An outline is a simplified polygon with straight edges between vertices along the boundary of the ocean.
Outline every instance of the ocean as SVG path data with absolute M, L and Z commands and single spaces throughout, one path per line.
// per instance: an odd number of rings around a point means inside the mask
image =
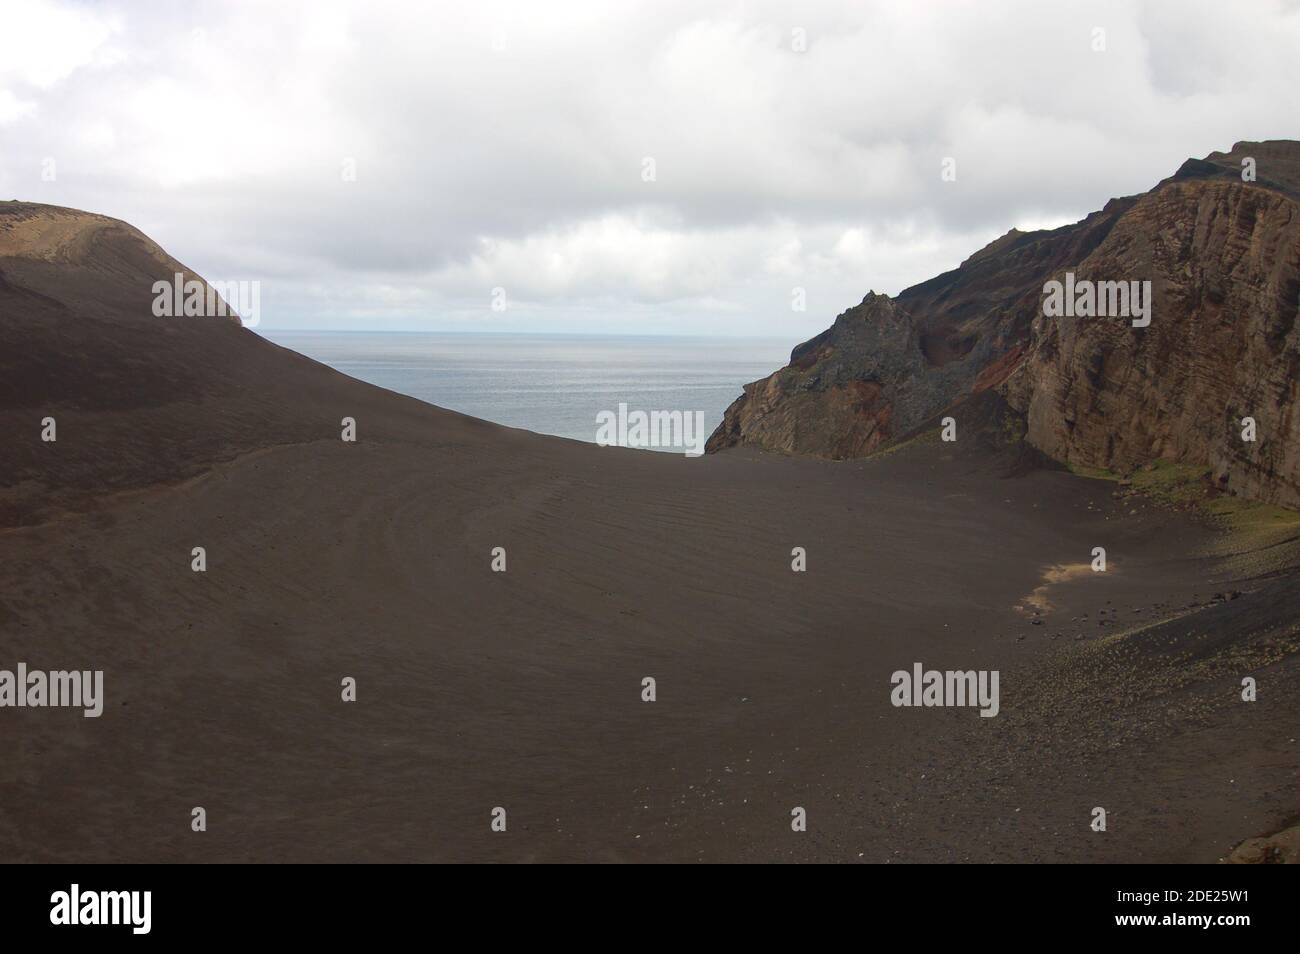
M 743 384 L 768 375 L 786 363 L 795 340 L 764 338 L 564 335 L 560 334 L 314 332 L 260 330 L 266 338 L 359 379 L 446 408 L 508 426 L 590 442 L 597 440 L 599 414 L 618 415 L 622 403 L 628 412 L 700 412 L 706 438 L 721 420 L 726 407 L 741 394 Z M 679 443 L 659 449 L 680 453 L 685 448 Z

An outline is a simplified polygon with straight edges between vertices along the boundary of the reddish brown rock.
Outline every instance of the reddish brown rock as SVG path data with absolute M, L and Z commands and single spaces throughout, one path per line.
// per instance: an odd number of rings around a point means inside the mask
M 1296 825 L 1265 837 L 1251 838 L 1237 846 L 1233 850 L 1223 861 L 1229 864 L 1300 864 L 1300 825 Z
M 1232 151 L 1189 162 L 1145 195 L 1114 200 L 1079 223 L 1050 231 L 1009 233 L 970 257 L 957 269 L 904 291 L 896 298 L 873 295 L 840 316 L 829 330 L 794 350 L 789 367 L 746 387 L 708 443 L 711 450 L 742 443 L 790 453 L 836 458 L 865 456 L 949 412 L 960 420 L 963 405 L 974 394 L 993 389 L 1025 418 L 1026 440 L 1059 462 L 1124 471 L 1161 458 L 1204 467 L 1222 489 L 1287 505 L 1300 505 L 1300 415 L 1296 414 L 1300 346 L 1296 326 L 1300 279 L 1300 142 L 1238 143 Z M 1154 304 L 1151 326 L 1138 329 L 1125 317 L 1059 318 L 1043 316 L 1043 284 L 1070 271 L 1081 281 L 1151 281 Z M 1249 444 L 1240 437 L 1245 416 L 1256 421 L 1258 440 Z M 1242 159 L 1254 158 L 1257 180 L 1242 182 Z
M 1300 504 L 1300 416 L 1296 415 L 1300 346 L 1296 326 L 1300 276 L 1300 203 L 1285 193 L 1231 179 L 1176 177 L 1142 198 L 1120 219 L 1105 241 L 1074 269 L 1079 277 L 1151 279 L 1155 302 L 1150 327 L 1139 329 L 1122 320 L 1037 317 L 1033 323 L 1027 358 L 1018 366 L 1004 388 L 1011 404 L 1026 414 L 1029 441 L 1058 460 L 1125 472 L 1160 458 L 1206 467 L 1218 485 L 1244 495 L 1291 505 Z M 1257 442 L 1242 441 L 1242 418 L 1256 420 Z M 1265 169 L 1270 163 L 1265 149 L 1245 147 Z

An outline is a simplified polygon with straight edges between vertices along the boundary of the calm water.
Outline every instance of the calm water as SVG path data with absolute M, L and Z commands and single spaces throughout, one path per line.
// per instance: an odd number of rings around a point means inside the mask
M 621 401 L 631 410 L 703 412 L 706 436 L 721 421 L 724 410 L 741 392 L 743 384 L 765 376 L 786 363 L 794 340 L 682 337 L 264 331 L 265 337 L 354 377 L 438 405 L 501 424 L 586 441 L 596 440 L 596 413 L 617 410 Z

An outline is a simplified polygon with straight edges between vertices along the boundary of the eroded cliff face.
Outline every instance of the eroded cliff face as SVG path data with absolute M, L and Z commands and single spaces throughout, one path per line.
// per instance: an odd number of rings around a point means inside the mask
M 1300 418 L 1297 414 L 1300 347 L 1296 318 L 1300 291 L 1300 142 L 1239 143 L 1232 151 L 1189 162 L 1145 195 L 1112 201 L 1082 222 L 1053 231 L 1007 234 L 954 270 L 890 298 L 872 293 L 822 334 L 795 349 L 789 366 L 746 388 L 709 441 L 711 451 L 742 443 L 788 453 L 840 458 L 865 456 L 949 412 L 960 421 L 963 403 L 991 389 L 1024 417 L 1027 442 L 1060 462 L 1123 472 L 1160 458 L 1206 467 L 1220 487 L 1251 497 L 1300 506 Z M 1069 271 L 1080 281 L 1151 281 L 1151 325 L 1135 328 L 1128 317 L 1045 317 L 1042 286 Z M 1255 159 L 1258 181 L 1241 181 L 1242 158 Z M 1242 440 L 1243 419 L 1256 421 L 1257 441 Z
M 1023 355 L 1033 317 L 1041 310 L 1041 286 L 1053 273 L 1083 258 L 1100 243 L 1134 199 L 1117 200 L 1080 222 L 1057 230 L 1023 233 L 1014 229 L 967 259 L 959 268 L 907 289 L 896 298 L 869 293 L 861 304 L 841 314 L 830 329 L 794 349 L 789 365 L 765 379 L 746 386 L 744 395 L 731 405 L 707 446 L 713 451 L 742 442 L 782 452 L 839 459 L 864 456 L 921 425 L 939 411 L 966 397 L 999 385 Z
M 746 386 L 744 395 L 728 409 L 723 423 L 710 439 L 708 449 L 744 442 L 792 453 L 806 453 L 835 458 L 863 457 L 884 443 L 902 427 L 919 422 L 918 412 L 936 401 L 933 393 L 938 377 L 926 375 L 918 328 L 912 318 L 885 295 L 868 294 L 862 304 L 840 315 L 831 329 L 794 350 L 790 365 L 765 379 Z
M 1300 279 L 1300 206 L 1277 192 L 1220 181 L 1175 182 L 1143 198 L 1077 270 L 1079 277 L 1150 277 L 1154 298 L 1150 327 L 1134 328 L 1121 319 L 1036 317 L 1027 354 L 1004 385 L 1010 404 L 1026 414 L 1029 441 L 1057 460 L 1124 472 L 1160 458 L 1209 467 L 1217 484 L 1247 496 L 1292 504 L 1300 503 L 1300 418 L 1297 413 L 1300 349 L 1296 318 Z M 1244 418 L 1256 421 L 1257 441 L 1242 440 Z

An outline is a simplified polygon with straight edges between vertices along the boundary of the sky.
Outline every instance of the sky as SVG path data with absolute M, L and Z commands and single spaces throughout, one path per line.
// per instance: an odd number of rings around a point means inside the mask
M 803 339 L 819 332 L 871 290 L 892 294 L 953 267 L 1010 228 L 1058 227 L 1172 174 L 1185 159 L 1254 139 L 1300 138 L 1300 2 L 924 2 L 625 2 L 413 3 L 0 0 L 0 196 L 87 209 L 131 222 L 208 280 L 260 282 L 261 328 L 755 335 Z

